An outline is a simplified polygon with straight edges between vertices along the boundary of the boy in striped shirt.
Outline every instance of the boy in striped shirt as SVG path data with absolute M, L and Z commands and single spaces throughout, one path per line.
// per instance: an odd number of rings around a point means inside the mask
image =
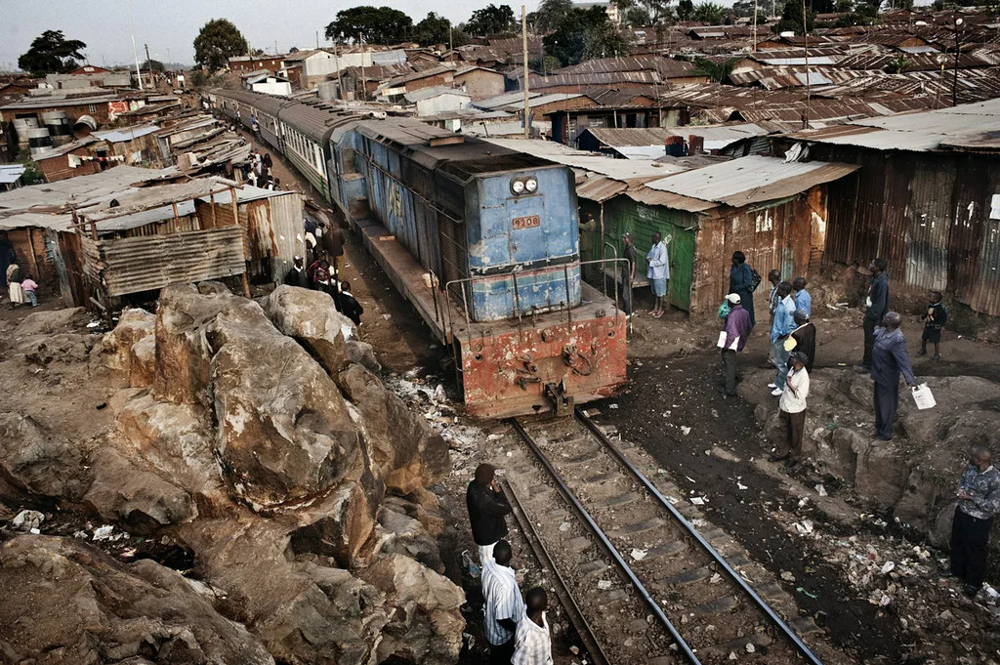
M 518 621 L 524 613 L 524 606 L 514 571 L 510 564 L 513 550 L 507 541 L 501 539 L 493 548 L 493 558 L 484 561 L 481 579 L 484 602 L 484 625 L 487 641 L 490 645 L 491 663 L 495 665 L 509 665 L 514 652 L 514 637 Z
M 514 655 L 511 661 L 512 665 L 553 665 L 551 649 L 550 629 L 545 617 L 545 612 L 547 605 L 547 597 L 545 591 L 541 588 L 535 587 L 526 593 L 527 607 L 517 626 Z

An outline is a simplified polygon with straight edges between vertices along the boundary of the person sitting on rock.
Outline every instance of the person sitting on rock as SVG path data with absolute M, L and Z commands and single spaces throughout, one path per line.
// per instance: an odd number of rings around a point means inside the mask
M 474 540 L 479 550 L 480 565 L 493 558 L 493 550 L 497 542 L 506 536 L 509 531 L 504 517 L 512 512 L 511 507 L 495 480 L 495 469 L 492 465 L 484 463 L 476 468 L 474 480 L 470 482 L 467 491 L 467 506 Z
M 340 292 L 338 299 L 339 311 L 353 321 L 356 326 L 361 326 L 361 316 L 364 312 L 364 309 L 350 291 L 350 286 L 349 282 L 345 281 L 341 283 Z
M 969 465 L 962 474 L 957 495 L 958 500 L 953 521 L 951 539 L 951 568 L 941 573 L 942 577 L 954 577 L 963 579 L 965 583 L 964 594 L 973 599 L 982 587 L 986 567 L 989 537 L 994 515 L 1000 510 L 1000 472 L 991 464 L 991 452 L 983 446 L 975 446 L 970 449 Z
M 490 663 L 496 665 L 509 665 L 514 652 L 514 637 L 518 621 L 523 616 L 524 606 L 514 570 L 511 566 L 512 548 L 506 540 L 500 540 L 495 545 L 492 559 L 486 560 L 483 565 L 481 581 L 484 601 L 484 629 L 491 653 Z

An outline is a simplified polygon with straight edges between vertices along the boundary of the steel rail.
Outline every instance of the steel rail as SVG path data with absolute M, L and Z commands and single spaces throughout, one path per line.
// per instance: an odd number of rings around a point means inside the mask
M 781 630 L 794 644 L 800 653 L 813 665 L 824 665 L 819 659 L 794 631 L 757 593 L 736 570 L 732 568 L 725 559 L 673 505 L 670 501 L 666 499 L 652 483 L 613 443 L 594 421 L 589 418 L 579 406 L 575 410 L 575 416 L 615 457 L 622 465 L 626 467 L 671 514 L 684 528 L 687 532 L 741 588 L 746 593 L 752 598 L 755 603 Z
M 536 557 L 542 565 L 553 573 L 556 582 L 554 586 L 556 594 L 567 613 L 569 619 L 575 628 L 595 665 L 611 665 L 594 633 L 568 588 L 563 578 L 533 526 L 513 488 L 505 479 L 502 483 L 513 509 L 513 513 Z
M 634 587 L 646 602 L 677 644 L 679 650 L 691 665 L 702 665 L 701 662 L 670 620 L 611 541 L 565 483 L 560 475 L 534 441 L 531 436 L 517 419 L 511 419 L 510 422 L 515 430 L 525 442 L 555 482 L 560 492 L 569 503 L 615 561 L 622 572 L 627 576 Z

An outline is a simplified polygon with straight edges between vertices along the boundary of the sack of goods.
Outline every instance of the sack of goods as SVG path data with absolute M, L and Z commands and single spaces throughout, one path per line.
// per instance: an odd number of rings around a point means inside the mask
M 931 408 L 935 406 L 936 402 L 930 388 L 925 384 L 921 384 L 920 386 L 913 388 L 912 393 L 916 405 L 919 410 L 923 410 Z

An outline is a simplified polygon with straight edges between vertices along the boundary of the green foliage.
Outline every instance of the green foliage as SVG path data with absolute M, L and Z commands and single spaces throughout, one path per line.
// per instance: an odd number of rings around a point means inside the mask
M 19 68 L 36 76 L 43 76 L 50 73 L 62 73 L 71 71 L 79 66 L 79 61 L 85 59 L 82 51 L 86 48 L 86 44 L 79 40 L 66 40 L 61 30 L 47 30 L 33 40 L 28 51 L 18 58 L 18 64 Z
M 201 29 L 194 41 L 195 55 L 195 62 L 213 71 L 226 66 L 228 58 L 246 54 L 249 50 L 249 45 L 247 41 L 233 23 L 225 19 L 214 19 L 207 22 Z
M 448 19 L 438 15 L 431 11 L 426 17 L 415 25 L 412 34 L 412 38 L 422 46 L 428 46 L 449 43 L 449 33 L 451 25 Z
M 532 23 L 536 33 L 540 34 L 549 32 L 555 30 L 563 19 L 573 10 L 573 4 L 572 0 L 542 0 L 539 6 Z
M 721 5 L 711 2 L 703 2 L 696 6 L 694 16 L 696 20 L 711 25 L 719 25 L 726 19 L 726 9 Z
M 685 21 L 692 20 L 695 12 L 695 7 L 692 0 L 679 0 L 677 8 L 677 15 L 680 20 Z
M 288 53 L 291 54 L 297 53 L 299 50 L 299 48 L 295 46 L 293 46 L 289 49 Z
M 803 35 L 803 8 L 801 0 L 787 0 L 784 7 L 781 20 L 775 26 L 774 31 L 778 33 L 789 31 L 793 32 L 797 35 Z M 811 10 L 807 10 L 806 19 L 806 31 L 813 31 L 815 24 L 815 13 Z
M 910 61 L 905 56 L 901 55 L 900 56 L 891 61 L 886 67 L 886 71 L 889 73 L 903 73 L 910 66 Z
M 40 169 L 35 162 L 31 159 L 30 152 L 27 148 L 19 152 L 15 161 L 23 165 L 27 168 L 21 177 L 21 181 L 23 185 L 31 185 L 44 182 L 44 177 Z
M 338 12 L 334 21 L 327 25 L 325 33 L 327 39 L 338 41 L 356 40 L 360 35 L 366 44 L 389 44 L 398 43 L 405 40 L 408 32 L 413 27 L 412 20 L 403 12 L 389 7 L 355 6 Z
M 559 60 L 555 57 L 547 54 L 544 57 L 544 64 L 541 57 L 537 57 L 529 58 L 529 69 L 538 72 L 543 72 L 547 73 L 559 68 L 561 64 Z
M 163 62 L 153 59 L 142 62 L 140 68 L 143 72 L 147 72 L 151 70 L 158 72 L 164 72 L 166 69 Z
M 839 19 L 836 23 L 836 27 L 847 27 L 875 25 L 878 21 L 877 9 L 871 4 L 864 2 L 859 2 L 854 6 L 854 10 Z
M 740 60 L 737 58 L 730 59 L 720 63 L 704 58 L 697 58 L 694 60 L 695 66 L 691 74 L 704 76 L 708 77 L 712 82 L 719 83 L 730 75 L 735 65 Z
M 555 32 L 544 38 L 545 52 L 555 57 L 564 65 L 576 64 L 586 59 L 593 58 L 622 56 L 631 54 L 631 45 L 628 39 L 614 27 L 602 7 L 592 7 L 585 10 L 577 9 L 569 13 L 561 22 Z
M 474 11 L 464 29 L 469 35 L 488 36 L 513 32 L 517 30 L 517 22 L 513 11 L 509 5 L 496 5 L 490 4 L 483 8 Z

